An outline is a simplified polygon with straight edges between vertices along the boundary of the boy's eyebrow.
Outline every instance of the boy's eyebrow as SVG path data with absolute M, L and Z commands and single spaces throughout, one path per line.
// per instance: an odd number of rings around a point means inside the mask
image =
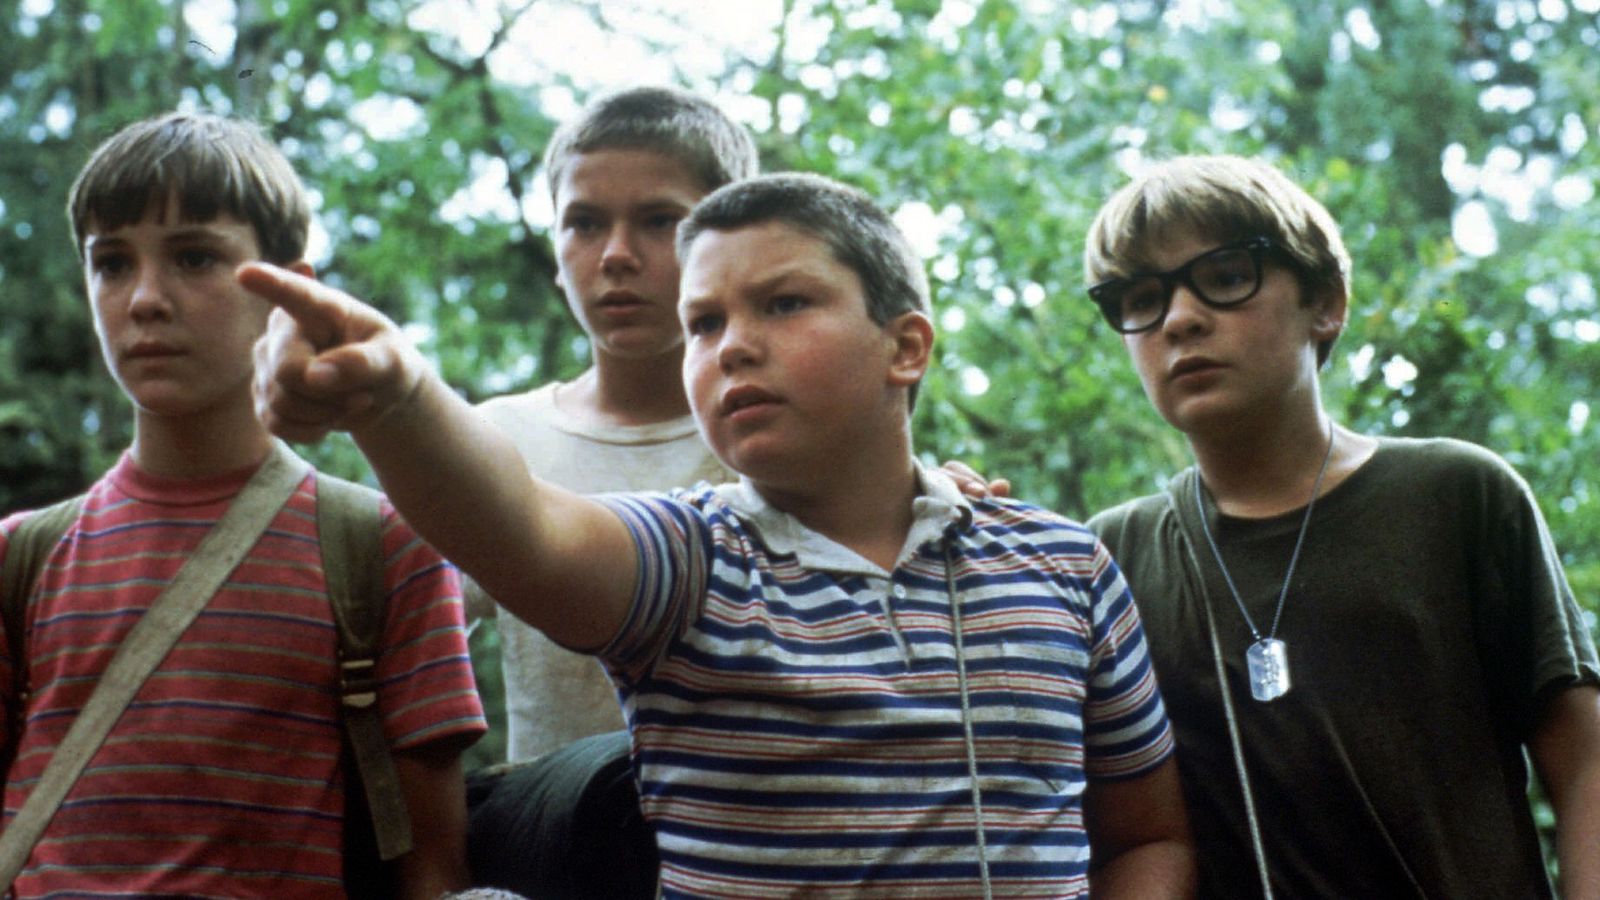
M 748 292 L 766 293 L 782 286 L 786 282 L 793 281 L 810 282 L 818 280 L 805 260 L 797 260 L 781 266 L 771 273 L 748 285 Z
M 199 239 L 223 241 L 232 241 L 237 236 L 230 232 L 218 229 L 206 224 L 193 224 L 182 226 L 161 236 L 163 242 L 190 241 Z M 118 234 L 123 229 L 118 229 L 109 234 L 99 232 L 92 230 L 88 231 L 84 239 L 84 246 L 99 244 L 126 242 L 126 238 Z
M 674 198 L 664 196 L 662 197 L 648 197 L 627 207 L 628 211 L 656 211 L 661 210 L 686 211 L 692 206 Z M 588 213 L 605 211 L 604 205 L 580 200 L 574 200 L 565 204 L 562 208 L 563 215 L 573 212 Z
M 740 294 L 767 294 L 783 286 L 786 282 L 793 281 L 811 282 L 817 280 L 811 275 L 803 260 L 784 264 L 773 272 L 741 287 Z M 684 294 L 679 305 L 687 311 L 699 304 L 710 302 L 704 294 L 692 298 Z
M 689 315 L 698 311 L 703 308 L 714 305 L 715 301 L 705 297 L 695 298 L 681 297 L 679 305 L 680 315 Z
M 224 241 L 231 241 L 235 239 L 235 235 L 229 232 L 216 229 L 204 224 L 196 224 L 182 227 L 163 236 L 163 241 L 185 241 L 201 239 Z
M 126 243 L 125 239 L 119 236 L 99 234 L 90 230 L 85 235 L 83 241 L 83 248 L 87 250 L 93 247 L 110 245 L 114 246 Z

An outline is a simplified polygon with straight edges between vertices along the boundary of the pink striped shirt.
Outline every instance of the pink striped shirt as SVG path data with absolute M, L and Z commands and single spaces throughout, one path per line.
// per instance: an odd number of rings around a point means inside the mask
M 334 626 L 325 590 L 315 519 L 315 478 L 309 474 L 267 531 L 143 687 L 66 799 L 17 883 L 18 895 L 246 897 L 341 897 L 341 825 L 344 812 Z M 89 491 L 83 514 L 51 556 L 29 603 L 27 649 L 31 695 L 17 759 L 5 783 L 4 818 L 14 817 L 122 639 L 246 483 L 251 471 L 198 480 L 169 480 L 140 471 L 127 455 Z M 393 747 L 404 749 L 449 739 L 465 746 L 486 730 L 467 655 L 457 575 L 385 504 L 382 546 L 389 607 L 378 671 L 385 729 Z M 14 702 L 13 660 L 0 658 L 0 696 Z M 0 554 L 18 519 L 0 522 Z M 0 723 L 0 741 L 13 742 L 8 720 Z

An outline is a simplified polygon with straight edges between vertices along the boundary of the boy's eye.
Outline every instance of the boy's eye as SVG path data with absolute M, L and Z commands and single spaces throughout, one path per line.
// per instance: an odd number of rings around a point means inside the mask
M 104 277 L 114 277 L 126 271 L 129 266 L 129 261 L 127 257 L 121 254 L 106 253 L 93 256 L 90 261 L 91 269 L 96 273 Z
M 1165 285 L 1156 277 L 1146 277 L 1133 280 L 1124 289 L 1120 303 L 1121 308 L 1129 315 L 1141 315 L 1155 311 L 1163 303 L 1166 293 Z
M 675 212 L 652 213 L 644 219 L 644 224 L 649 228 L 659 230 L 675 230 L 683 216 Z
M 1191 277 L 1206 298 L 1215 302 L 1234 302 L 1246 298 L 1256 290 L 1258 274 L 1254 258 L 1244 249 L 1216 253 L 1204 258 L 1194 266 Z
M 568 217 L 565 221 L 565 227 L 569 230 L 579 234 L 590 234 L 601 228 L 602 222 L 596 217 L 585 215 L 576 215 Z
M 187 270 L 204 270 L 215 264 L 218 259 L 217 254 L 209 250 L 201 249 L 186 249 L 177 251 L 175 258 L 180 268 Z
M 691 317 L 686 324 L 686 328 L 689 334 L 699 336 L 712 333 L 722 326 L 723 318 L 720 314 L 712 313 L 707 313 Z
M 774 314 L 786 314 L 799 311 L 808 305 L 808 301 L 803 296 L 791 294 L 785 294 L 774 297 L 769 303 L 769 307 Z

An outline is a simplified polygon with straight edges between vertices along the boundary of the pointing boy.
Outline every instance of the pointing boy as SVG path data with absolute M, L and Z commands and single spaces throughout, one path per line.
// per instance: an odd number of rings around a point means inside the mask
M 1161 897 L 1187 895 L 1193 866 L 1164 716 L 1134 607 L 1111 558 L 1083 528 L 1015 500 L 964 500 L 946 476 L 916 464 L 908 419 L 934 340 L 922 267 L 884 213 L 858 192 L 817 178 L 788 174 L 728 185 L 706 198 L 679 230 L 684 385 L 703 437 L 741 482 L 668 495 L 584 498 L 528 476 L 514 450 L 436 377 L 390 321 L 341 293 L 269 266 L 243 266 L 241 282 L 281 307 L 259 351 L 258 412 L 278 434 L 301 441 L 348 429 L 410 521 L 510 609 L 563 645 L 599 656 L 623 692 L 646 815 L 658 830 L 664 896 L 904 896 L 925 889 L 963 896 L 1089 896 Z

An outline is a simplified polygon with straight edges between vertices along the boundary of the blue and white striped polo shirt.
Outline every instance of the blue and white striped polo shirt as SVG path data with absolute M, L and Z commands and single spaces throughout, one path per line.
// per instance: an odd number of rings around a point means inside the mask
M 1008 499 L 966 501 L 940 471 L 920 470 L 924 494 L 896 569 L 888 572 L 767 505 L 748 483 L 660 495 L 608 498 L 635 535 L 641 573 L 633 614 L 602 656 L 623 689 L 646 816 L 659 832 L 664 896 L 705 898 L 810 897 L 975 897 L 979 892 L 978 811 L 996 897 L 1087 897 L 1089 848 L 1081 817 L 1085 780 L 1145 775 L 1171 755 L 1172 740 L 1134 605 L 1116 565 L 1090 532 L 1058 515 Z M 980 800 L 973 794 L 956 652 L 953 601 L 958 601 Z

